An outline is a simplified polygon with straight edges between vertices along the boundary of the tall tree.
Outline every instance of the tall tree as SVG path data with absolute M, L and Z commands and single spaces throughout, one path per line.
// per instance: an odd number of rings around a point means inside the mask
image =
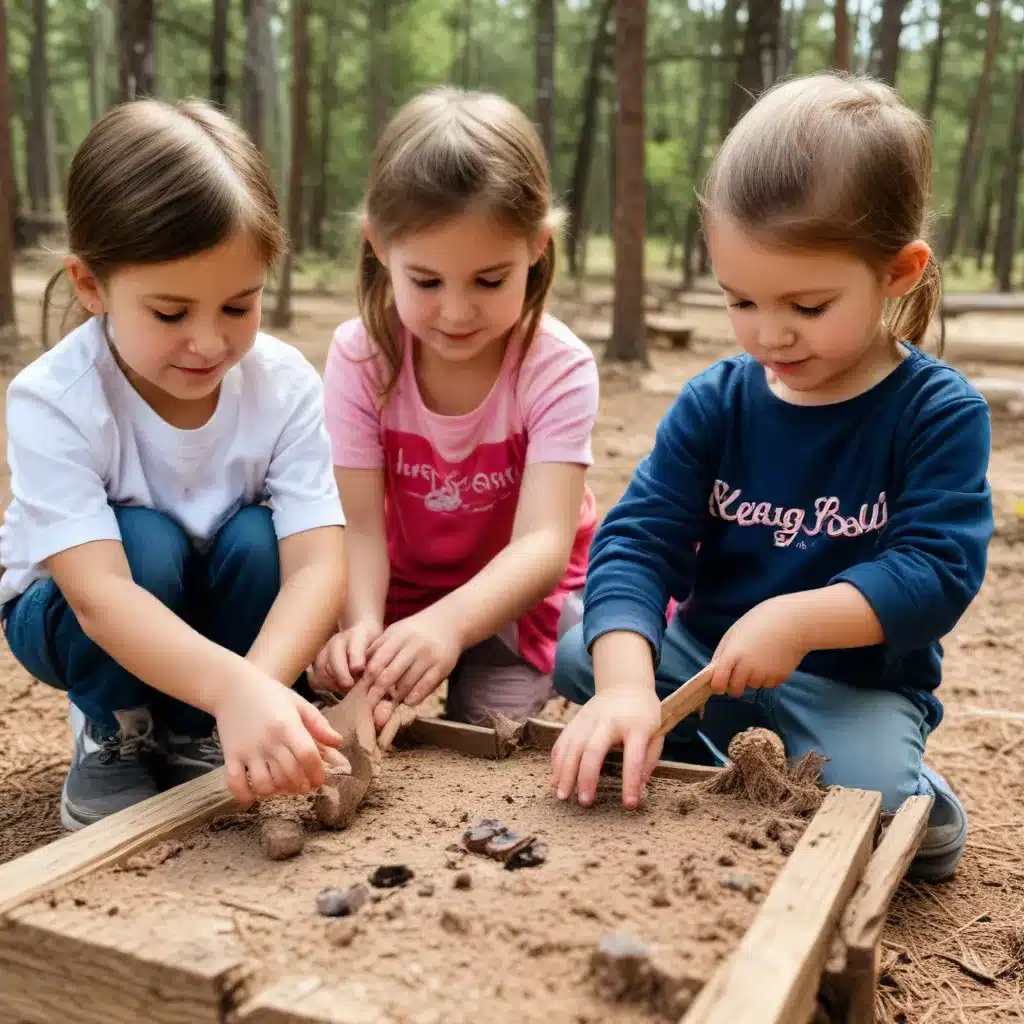
M 1000 292 L 1010 292 L 1012 288 L 1013 265 L 1020 214 L 1019 189 L 1024 151 L 1024 62 L 1019 61 L 1017 73 L 1012 117 L 1001 186 L 1000 205 L 994 259 L 994 268 L 997 287 Z
M 13 166 L 11 156 L 11 143 L 9 89 L 7 54 L 7 35 L 6 0 L 0 0 L 0 213 L 0 309 L 0 345 L 7 347 L 15 338 L 14 284 L 13 279 L 14 253 L 14 225 Z
M 47 40 L 47 0 L 32 0 L 32 13 L 33 25 L 29 74 L 30 117 L 27 126 L 27 182 L 30 202 L 33 213 L 46 214 L 51 210 L 52 199 L 50 113 L 50 93 Z
M 367 116 L 368 148 L 372 150 L 390 118 L 393 96 L 390 26 L 393 0 L 369 0 L 367 86 L 368 93 Z
M 9 76 L 7 42 L 6 0 L 0 0 L 0 187 L 4 200 L 0 208 L 7 225 L 6 229 L 0 228 L 1 235 L 5 230 L 12 246 L 17 236 L 17 200 L 11 127 L 14 111 L 14 106 Z M 0 291 L 4 287 L 0 279 Z
M 648 0 L 618 0 L 616 11 L 615 64 L 618 104 L 616 141 L 615 214 L 613 229 L 615 258 L 615 290 L 612 332 L 606 351 L 606 359 L 620 361 L 647 360 L 644 308 L 644 274 L 646 209 L 645 192 L 645 56 Z
M 847 5 L 847 0 L 834 0 L 834 44 L 833 67 L 837 70 L 847 72 L 852 71 L 852 44 Z
M 323 22 L 325 43 L 320 66 L 318 94 L 320 111 L 317 168 L 314 188 L 310 205 L 308 237 L 313 250 L 324 251 L 324 232 L 328 215 L 329 195 L 329 170 L 332 134 L 332 121 L 337 103 L 336 71 L 339 58 L 336 38 L 340 11 L 338 5 L 331 3 L 327 7 Z
M 210 101 L 226 109 L 229 80 L 228 65 L 228 31 L 230 0 L 213 0 L 213 21 L 210 51 Z
M 157 0 L 120 0 L 119 19 L 120 81 L 121 100 L 132 100 L 145 96 L 154 95 L 156 90 L 155 71 L 155 50 L 154 46 Z
M 583 86 L 583 111 L 568 199 L 567 260 L 570 273 L 575 277 L 580 271 L 580 257 L 584 233 L 585 211 L 595 140 L 598 128 L 598 113 L 601 91 L 602 71 L 608 59 L 612 41 L 611 14 L 616 0 L 601 0 L 596 22 L 588 67 Z
M 556 44 L 556 0 L 536 0 L 536 118 L 549 160 L 554 168 L 556 122 L 555 117 L 556 91 L 555 86 Z
M 990 81 L 997 51 L 1001 20 L 1001 0 L 991 0 L 987 25 L 985 50 L 975 92 L 969 109 L 967 125 L 961 153 L 955 200 L 942 251 L 943 258 L 948 259 L 956 252 L 963 225 L 967 217 L 980 156 L 980 143 L 986 118 Z
M 89 111 L 90 121 L 94 122 L 105 114 L 110 98 L 110 69 L 114 35 L 114 12 L 111 6 L 112 0 L 100 0 L 93 10 L 91 22 L 91 45 L 89 49 L 90 104 Z
M 245 48 L 243 58 L 242 93 L 242 123 L 256 146 L 266 153 L 267 135 L 267 124 L 274 98 L 271 94 L 268 67 L 271 52 L 269 0 L 246 0 L 243 9 L 246 26 Z
M 922 112 L 925 119 L 930 122 L 934 121 L 936 107 L 945 46 L 952 12 L 952 0 L 939 0 L 939 8 L 936 38 L 932 45 L 929 63 L 928 87 Z
M 731 92 L 730 124 L 734 124 L 752 104 L 759 94 L 772 84 L 777 76 L 776 60 L 778 49 L 781 15 L 781 0 L 747 0 L 747 20 L 736 75 L 736 87 Z
M 883 0 L 877 38 L 877 76 L 889 85 L 895 85 L 900 55 L 900 39 L 903 25 L 902 21 L 906 0 Z
M 308 61 L 309 56 L 307 0 L 292 0 L 292 79 L 291 112 L 291 151 L 288 193 L 288 231 L 293 240 L 299 237 L 302 224 L 303 162 L 307 149 L 309 84 Z M 283 259 L 278 297 L 273 323 L 277 327 L 289 326 L 292 319 L 293 244 L 288 247 Z

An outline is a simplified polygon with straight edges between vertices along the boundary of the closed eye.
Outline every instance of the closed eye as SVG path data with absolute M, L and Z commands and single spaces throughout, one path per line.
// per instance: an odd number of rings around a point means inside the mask
M 794 309 L 800 314 L 812 318 L 822 315 L 828 308 L 831 303 L 827 302 L 817 306 L 811 307 L 794 304 Z
M 730 308 L 741 309 L 750 309 L 754 308 L 754 303 L 749 300 L 738 300 L 729 304 Z
M 482 287 L 489 289 L 496 289 L 501 287 L 505 282 L 506 278 L 501 278 L 496 280 L 492 280 L 484 278 L 478 278 L 477 283 Z
M 158 321 L 167 324 L 175 324 L 181 322 L 186 315 L 186 311 L 182 311 L 172 314 L 163 313 L 153 309 L 153 314 Z
M 243 317 L 251 311 L 247 308 L 245 308 L 230 306 L 224 306 L 222 311 L 226 314 L 233 317 Z
M 440 284 L 440 279 L 420 279 L 412 278 L 413 282 L 416 286 L 427 290 L 437 288 Z

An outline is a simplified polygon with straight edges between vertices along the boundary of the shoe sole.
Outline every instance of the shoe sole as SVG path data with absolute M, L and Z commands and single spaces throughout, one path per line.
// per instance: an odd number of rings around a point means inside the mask
M 75 806 L 66 793 L 66 784 L 62 788 L 60 808 L 60 820 L 65 829 L 72 832 L 81 830 L 100 820 L 105 816 L 91 815 Z

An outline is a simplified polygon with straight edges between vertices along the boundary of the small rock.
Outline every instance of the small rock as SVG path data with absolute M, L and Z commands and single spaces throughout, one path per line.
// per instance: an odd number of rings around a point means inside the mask
M 679 813 L 685 815 L 690 813 L 698 807 L 700 802 L 699 798 L 696 793 L 690 790 L 684 790 L 681 794 L 677 802 L 677 809 Z
M 468 921 L 462 915 L 450 910 L 444 910 L 441 916 L 440 923 L 442 929 L 451 933 L 463 934 L 467 934 L 470 930 Z
M 468 811 L 464 811 L 460 817 L 460 823 L 464 823 L 468 821 L 470 816 Z
M 507 858 L 504 865 L 506 870 L 514 870 L 538 866 L 546 860 L 548 852 L 547 844 L 540 842 L 534 841 Z
M 514 801 L 514 798 L 509 794 L 504 795 L 504 799 L 507 803 L 511 805 Z
M 497 835 L 499 830 L 489 826 L 478 826 L 468 830 L 463 834 L 463 843 L 466 848 L 472 852 L 479 853 L 484 853 L 490 841 Z
M 338 948 L 344 948 L 351 945 L 359 931 L 359 925 L 356 920 L 349 918 L 339 918 L 328 922 L 325 935 L 329 944 Z
M 305 832 L 300 822 L 285 818 L 270 817 L 262 820 L 259 841 L 262 852 L 268 859 L 278 861 L 293 857 L 301 853 L 305 840 Z
M 723 867 L 734 867 L 736 863 L 734 858 L 730 855 L 726 854 L 722 854 L 718 859 L 718 864 Z
M 435 891 L 435 887 L 433 883 L 428 882 L 419 887 L 418 895 L 422 897 L 432 897 Z
M 463 871 L 455 876 L 454 883 L 454 888 L 458 890 L 468 890 L 472 888 L 472 877 L 469 871 Z
M 398 864 L 396 865 L 383 865 L 377 868 L 370 877 L 370 884 L 377 888 L 392 888 L 406 885 L 414 876 L 413 871 L 404 865 Z
M 318 914 L 329 917 L 346 917 L 358 910 L 367 901 L 368 893 L 363 885 L 355 885 L 344 891 L 334 888 L 326 888 L 318 894 L 316 903 Z
M 667 892 L 664 888 L 660 888 L 652 895 L 651 902 L 652 906 L 658 908 L 662 908 L 671 906 L 671 900 Z
M 751 876 L 736 872 L 730 872 L 723 876 L 720 881 L 722 887 L 730 890 L 737 891 L 750 895 L 758 891 L 758 885 Z

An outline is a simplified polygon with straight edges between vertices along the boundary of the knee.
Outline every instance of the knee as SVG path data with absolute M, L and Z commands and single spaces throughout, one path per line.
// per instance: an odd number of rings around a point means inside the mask
M 114 510 L 121 535 L 122 543 L 134 582 L 169 606 L 175 607 L 181 602 L 185 589 L 185 567 L 191 548 L 190 541 L 180 526 L 164 514 L 152 509 L 140 507 L 117 506 Z
M 882 798 L 882 810 L 887 813 L 896 813 L 905 800 L 918 792 L 923 757 L 912 742 L 902 745 L 895 744 L 888 750 L 861 751 L 859 756 L 832 758 L 824 766 L 822 776 L 825 784 L 879 792 Z
M 559 642 L 557 647 L 553 678 L 554 689 L 562 696 L 576 704 L 584 704 L 594 695 L 593 667 L 591 657 L 584 643 L 582 624 L 578 624 L 565 633 Z
M 261 578 L 272 579 L 275 590 L 278 585 L 280 570 L 279 549 L 270 509 L 261 505 L 250 505 L 242 508 L 231 517 L 218 533 L 211 552 L 211 565 L 216 576 L 226 572 L 235 577 L 256 575 Z

